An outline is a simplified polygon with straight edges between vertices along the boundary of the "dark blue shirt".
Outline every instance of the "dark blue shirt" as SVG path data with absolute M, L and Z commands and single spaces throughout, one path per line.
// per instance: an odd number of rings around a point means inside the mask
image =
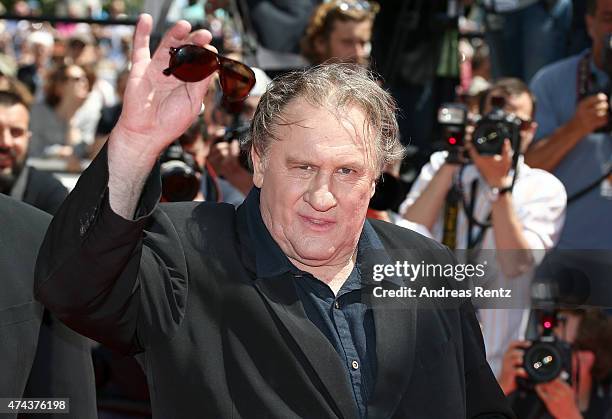
M 292 264 L 271 236 L 262 219 L 259 207 L 259 190 L 254 188 L 245 201 L 249 220 L 249 232 L 254 244 L 257 277 L 261 280 L 288 272 L 292 272 L 296 292 L 308 318 L 321 332 L 335 349 L 346 368 L 346 373 L 352 388 L 355 401 L 362 418 L 367 417 L 367 403 L 374 390 L 376 372 L 375 329 L 372 311 L 362 299 L 362 291 L 365 287 L 361 277 L 360 267 L 368 250 L 382 250 L 383 246 L 371 225 L 366 221 L 359 240 L 356 265 L 336 296 L 328 285 L 306 272 L 300 270 Z

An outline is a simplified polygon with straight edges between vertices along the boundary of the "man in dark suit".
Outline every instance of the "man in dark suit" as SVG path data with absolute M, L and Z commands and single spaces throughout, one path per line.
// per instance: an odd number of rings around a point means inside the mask
M 51 217 L 32 207 L 0 194 L 0 282 L 0 368 L 2 375 L 0 381 L 0 398 L 41 398 L 58 397 L 70 398 L 70 413 L 40 414 L 33 416 L 39 418 L 63 418 L 85 419 L 96 418 L 95 390 L 91 358 L 86 340 L 69 329 L 44 311 L 42 305 L 33 299 L 34 268 L 37 252 Z M 1 418 L 14 418 L 17 414 L 7 414 Z
M 154 417 L 163 418 L 453 418 L 513 418 L 485 359 L 482 339 L 471 304 L 463 301 L 444 310 L 434 307 L 418 309 L 419 300 L 407 298 L 375 298 L 374 288 L 399 291 L 404 279 L 395 276 L 376 283 L 370 274 L 372 265 L 393 260 L 393 250 L 412 263 L 454 263 L 449 250 L 417 234 L 386 223 L 366 221 L 367 207 L 384 164 L 402 156 L 392 98 L 361 69 L 339 64 L 309 69 L 277 79 L 263 96 L 254 117 L 249 139 L 255 186 L 241 207 L 212 203 L 157 204 L 161 192 L 157 157 L 196 117 L 211 77 L 188 85 L 161 72 L 167 65 L 169 48 L 188 43 L 206 46 L 212 38 L 206 30 L 190 33 L 188 22 L 178 22 L 166 35 L 151 59 L 147 39 L 153 25 L 150 16 L 142 15 L 134 37 L 133 63 L 122 115 L 103 150 L 87 170 L 50 225 L 37 262 L 37 297 L 71 327 L 116 349 L 137 355 L 147 373 Z
M 27 155 L 31 134 L 29 130 L 30 113 L 29 109 L 30 101 L 22 94 L 18 93 L 18 89 L 9 88 L 5 91 L 0 91 L 0 193 L 9 195 L 16 199 L 27 203 L 48 213 L 53 214 L 59 207 L 69 192 L 60 181 L 51 174 L 42 172 L 26 164 Z M 20 82 L 10 79 L 7 83 L 15 85 Z

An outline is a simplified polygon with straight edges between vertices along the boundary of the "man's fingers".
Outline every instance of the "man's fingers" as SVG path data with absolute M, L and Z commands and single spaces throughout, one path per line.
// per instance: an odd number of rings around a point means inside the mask
M 132 64 L 135 65 L 143 61 L 148 61 L 150 58 L 149 44 L 150 40 L 150 35 L 153 24 L 152 17 L 147 14 L 140 14 L 136 28 L 134 32 L 132 58 Z
M 207 30 L 202 29 L 193 32 L 190 34 L 185 42 L 191 44 L 199 45 L 201 46 L 205 46 L 209 49 L 217 52 L 216 48 L 208 44 L 212 41 L 212 34 Z
M 524 361 L 523 353 L 522 351 L 519 353 L 513 353 L 510 358 L 512 361 L 513 366 L 520 365 L 522 365 Z
M 230 150 L 232 155 L 234 156 L 238 156 L 240 153 L 240 142 L 237 140 L 233 140 L 230 145 Z
M 502 155 L 504 158 L 505 159 L 509 157 L 512 149 L 510 141 L 507 137 L 504 141 L 504 143 L 502 149 Z
M 186 20 L 179 20 L 173 25 L 171 29 L 166 32 L 153 56 L 153 60 L 162 60 L 166 66 L 169 59 L 169 51 L 170 47 L 177 47 L 183 44 L 187 43 L 187 39 L 192 27 Z

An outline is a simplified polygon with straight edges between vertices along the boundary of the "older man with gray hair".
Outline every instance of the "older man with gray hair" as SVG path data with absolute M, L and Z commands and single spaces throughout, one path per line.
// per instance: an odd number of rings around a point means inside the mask
M 439 419 L 513 417 L 486 362 L 479 328 L 469 301 L 455 307 L 418 309 L 418 299 L 374 298 L 373 287 L 399 293 L 404 287 L 403 279 L 395 275 L 376 283 L 368 274 L 372 262 L 390 261 L 393 248 L 404 251 L 413 263 L 454 263 L 449 250 L 413 232 L 387 223 L 366 221 L 367 206 L 384 164 L 401 156 L 393 99 L 362 70 L 340 65 L 316 67 L 276 79 L 262 98 L 251 125 L 250 142 L 254 187 L 241 207 L 214 203 L 157 204 L 161 188 L 156 162 L 161 151 L 187 127 L 198 111 L 211 78 L 189 84 L 162 74 L 170 48 L 185 44 L 208 45 L 212 36 L 206 31 L 192 32 L 185 21 L 178 22 L 166 35 L 152 58 L 147 45 L 153 21 L 143 14 L 135 31 L 133 64 L 122 114 L 105 147 L 86 172 L 51 224 L 37 263 L 37 296 L 74 329 L 120 351 L 135 354 L 145 369 L 150 389 L 154 418 L 431 418 Z

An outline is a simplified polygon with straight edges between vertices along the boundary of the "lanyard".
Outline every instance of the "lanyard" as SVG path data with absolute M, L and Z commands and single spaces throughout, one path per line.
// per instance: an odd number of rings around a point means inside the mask
M 478 190 L 478 179 L 475 179 L 471 184 L 471 194 L 469 207 L 466 207 L 464 200 L 464 206 L 468 220 L 467 243 L 467 249 L 473 249 L 481 243 L 485 233 L 491 225 L 489 221 L 491 217 L 491 211 L 488 215 L 484 224 L 475 219 L 474 214 L 476 203 L 476 198 Z M 475 237 L 473 235 L 474 224 L 480 227 Z

